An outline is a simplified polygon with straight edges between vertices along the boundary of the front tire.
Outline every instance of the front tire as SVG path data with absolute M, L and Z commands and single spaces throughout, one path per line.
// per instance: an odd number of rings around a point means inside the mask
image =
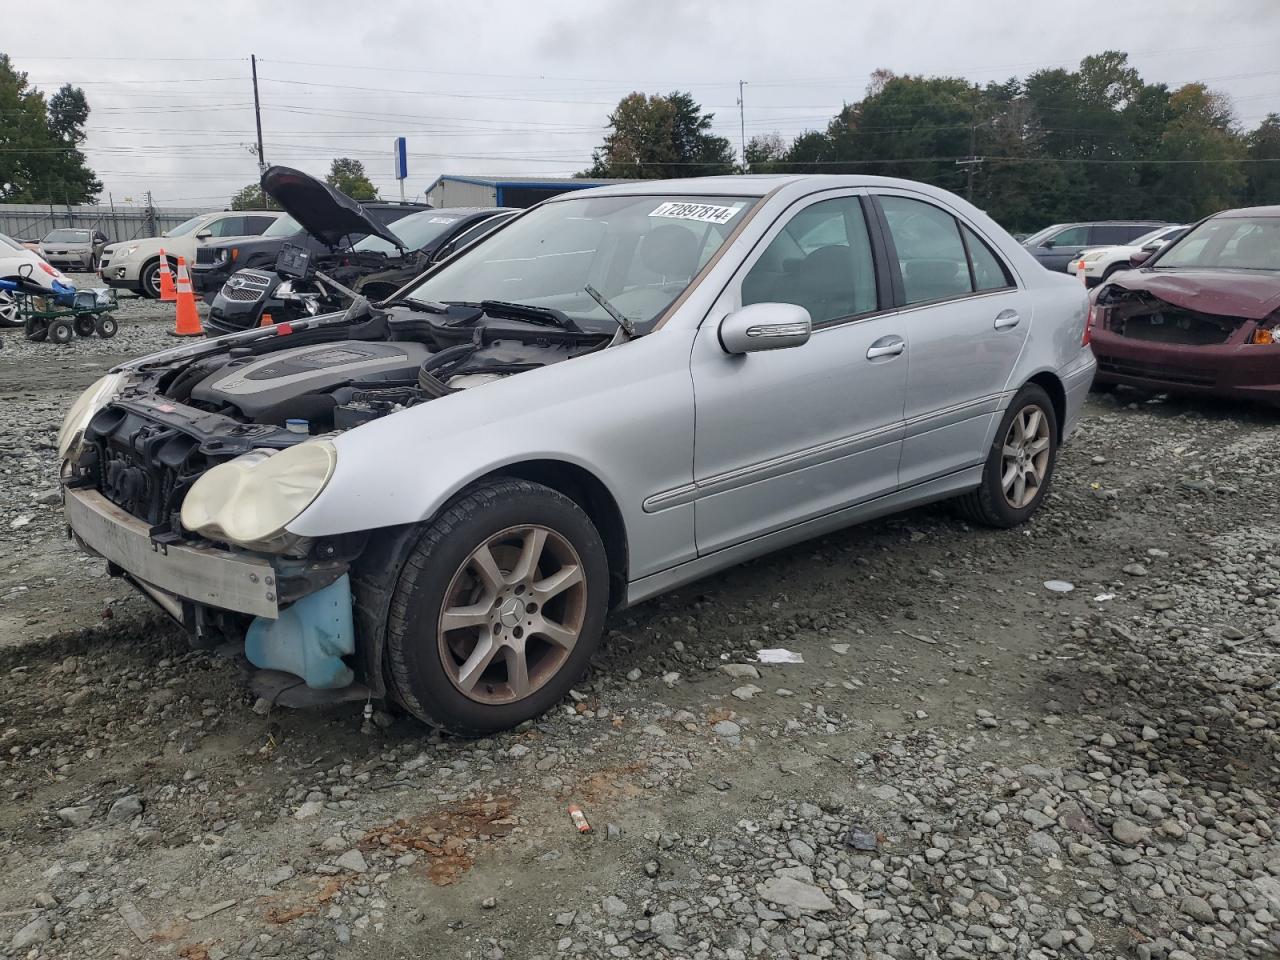
M 972 521 L 996 528 L 1011 528 L 1028 520 L 1040 506 L 1049 489 L 1056 464 L 1058 437 L 1057 415 L 1047 392 L 1037 384 L 1029 383 L 1017 393 L 1006 412 L 997 431 L 984 466 L 981 485 L 960 499 L 961 508 Z
M 13 293 L 7 290 L 0 290 L 0 328 L 23 327 L 23 320 L 19 318 L 17 300 Z
M 599 642 L 608 605 L 609 580 L 606 553 L 599 533 L 577 503 L 549 487 L 518 479 L 501 479 L 478 484 L 450 504 L 424 531 L 406 558 L 392 596 L 387 626 L 386 659 L 396 699 L 417 718 L 460 736 L 479 736 L 506 729 L 540 715 L 564 697 L 585 670 Z
M 140 273 L 139 291 L 143 296 L 158 300 L 161 294 L 160 287 L 160 261 L 158 259 L 147 264 Z M 169 265 L 171 273 L 176 273 L 176 261 L 170 261 Z

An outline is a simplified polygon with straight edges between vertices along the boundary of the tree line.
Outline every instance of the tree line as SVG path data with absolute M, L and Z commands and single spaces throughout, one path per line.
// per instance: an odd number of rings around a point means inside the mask
M 713 118 L 687 92 L 658 96 L 635 93 L 623 98 L 609 118 L 608 132 L 583 176 L 643 178 L 683 177 L 738 172 L 867 174 L 920 180 L 967 196 L 1009 230 L 1029 231 L 1054 222 L 1097 219 L 1148 218 L 1185 222 L 1234 206 L 1280 202 L 1280 113 L 1271 113 L 1252 131 L 1242 128 L 1229 97 L 1198 82 L 1176 87 L 1144 81 L 1123 52 L 1109 51 L 1084 58 L 1076 70 L 1046 69 L 982 87 L 957 77 L 898 75 L 886 70 L 875 71 L 862 99 L 844 105 L 822 130 L 807 130 L 788 142 L 776 134 L 756 135 L 746 145 L 744 162 L 739 164 L 729 140 L 712 133 Z

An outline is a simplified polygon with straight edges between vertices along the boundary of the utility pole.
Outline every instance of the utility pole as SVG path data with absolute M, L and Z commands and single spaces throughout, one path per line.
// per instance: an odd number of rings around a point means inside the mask
M 740 114 L 741 167 L 741 172 L 746 173 L 747 169 L 746 144 L 745 137 L 744 90 L 746 81 L 739 80 L 739 94 L 737 102 Z
M 146 217 L 148 230 L 148 236 L 156 236 L 158 232 L 157 227 L 156 213 L 152 198 L 152 194 L 149 189 L 146 193 L 147 199 Z
M 973 199 L 974 178 L 976 166 L 983 162 L 983 158 L 976 156 L 976 134 L 978 123 L 977 116 L 979 97 L 979 88 L 975 82 L 973 89 L 969 150 L 969 154 L 967 158 L 955 161 L 957 165 L 966 166 L 967 181 L 966 186 L 966 198 L 970 203 Z
M 257 72 L 256 67 L 256 55 L 251 54 L 251 65 L 253 88 L 255 117 L 257 136 L 257 153 L 259 172 L 265 171 L 266 167 L 264 152 Z

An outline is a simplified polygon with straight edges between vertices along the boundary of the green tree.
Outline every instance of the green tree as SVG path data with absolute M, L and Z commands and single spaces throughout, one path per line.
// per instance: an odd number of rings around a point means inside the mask
M 84 155 L 80 148 L 86 137 L 84 130 L 90 111 L 86 96 L 81 89 L 65 83 L 50 99 L 48 105 L 48 127 L 51 141 L 63 149 L 49 155 L 46 172 L 53 199 L 61 198 L 67 203 L 93 203 L 104 187 L 88 166 Z
M 229 207 L 233 210 L 252 210 L 275 209 L 270 198 L 266 198 L 260 183 L 251 183 L 242 188 L 232 196 Z
M 368 178 L 362 162 L 354 159 L 340 157 L 333 160 L 328 174 L 325 179 L 328 184 L 355 200 L 373 200 L 378 199 L 377 189 Z
M 0 53 L 0 202 L 32 202 L 48 200 L 47 192 L 41 191 L 39 179 L 49 158 L 58 148 L 51 141 L 43 95 L 28 86 L 27 74 L 16 69 L 8 55 Z
M 1160 174 L 1156 188 L 1160 215 L 1171 220 L 1191 221 L 1238 203 L 1244 192 L 1246 180 L 1240 161 L 1246 158 L 1247 146 L 1235 129 L 1235 118 L 1229 100 L 1200 83 L 1190 83 L 1173 92 L 1168 100 L 1172 119 L 1166 124 L 1156 155 L 1166 162 L 1157 166 Z
M 755 174 L 775 172 L 779 172 L 782 162 L 786 160 L 787 145 L 777 133 L 752 136 L 745 149 L 745 159 L 747 172 Z
M 1251 162 L 1247 165 L 1244 200 L 1251 205 L 1263 205 L 1280 204 L 1280 114 L 1270 113 L 1246 139 L 1248 158 Z
M 678 91 L 664 96 L 633 93 L 623 98 L 609 118 L 609 130 L 601 147 L 593 153 L 593 164 L 587 175 L 597 177 L 640 178 L 675 178 L 731 173 L 735 166 L 734 152 L 728 140 L 711 133 L 714 114 L 706 113 L 690 94 Z

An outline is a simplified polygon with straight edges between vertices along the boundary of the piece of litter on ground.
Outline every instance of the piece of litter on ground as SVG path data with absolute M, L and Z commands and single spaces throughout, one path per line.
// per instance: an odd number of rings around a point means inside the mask
M 877 835 L 865 827 L 854 826 L 845 837 L 845 844 L 856 850 L 865 851 L 873 851 L 877 849 Z
M 1062 593 L 1068 593 L 1075 589 L 1074 584 L 1067 581 L 1059 580 L 1050 580 L 1044 582 L 1043 586 L 1051 591 Z
M 130 900 L 119 903 L 118 912 L 138 940 L 143 943 L 149 942 L 154 934 L 154 930 L 134 904 Z
M 804 663 L 801 653 L 780 648 L 774 649 L 763 649 L 758 651 L 758 662 L 765 663 Z
M 1116 594 L 1112 593 L 1103 593 L 1094 597 L 1095 602 L 1105 602 L 1116 598 Z
M 19 516 L 10 523 L 10 529 L 17 529 L 27 525 L 32 521 L 33 517 L 29 516 Z
M 209 906 L 189 911 L 186 914 L 187 919 L 193 922 L 197 922 L 236 905 L 239 901 L 236 899 L 228 899 Z

